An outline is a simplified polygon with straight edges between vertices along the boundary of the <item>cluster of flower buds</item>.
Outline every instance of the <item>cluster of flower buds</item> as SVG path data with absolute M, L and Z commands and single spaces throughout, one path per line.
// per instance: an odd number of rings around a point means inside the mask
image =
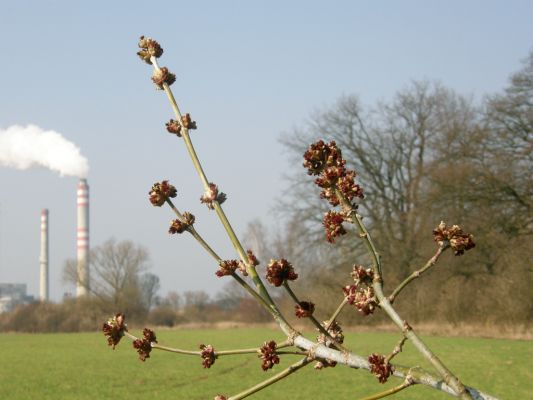
M 373 314 L 377 305 L 374 290 L 371 286 L 361 287 L 354 285 L 350 285 L 343 288 L 344 295 L 346 298 L 349 304 L 355 306 L 359 311 L 365 315 Z
M 351 275 L 354 281 L 356 286 L 364 285 L 368 286 L 372 285 L 374 277 L 374 271 L 370 268 L 365 268 L 359 265 L 354 265 Z
M 276 342 L 272 340 L 268 342 L 264 342 L 263 346 L 260 349 L 261 355 L 257 356 L 262 359 L 262 366 L 263 371 L 267 371 L 267 370 L 272 368 L 275 364 L 279 364 L 280 360 L 278 355 L 276 354 L 276 350 L 277 346 Z
M 368 361 L 370 365 L 370 372 L 375 375 L 378 379 L 380 383 L 384 383 L 387 381 L 388 377 L 392 375 L 393 371 L 393 366 L 386 360 L 384 356 L 374 353 L 368 357 Z
M 321 324 L 325 327 L 328 327 L 327 331 L 331 337 L 321 334 L 317 337 L 317 342 L 324 345 L 329 348 L 334 347 L 334 343 L 331 341 L 330 337 L 335 340 L 336 343 L 342 344 L 344 341 L 344 335 L 341 326 L 335 321 L 330 324 L 329 321 L 325 321 Z M 320 370 L 324 368 L 331 367 L 335 367 L 337 364 L 337 362 L 329 359 L 325 359 L 317 362 L 314 366 L 315 369 Z
M 174 186 L 169 184 L 167 180 L 153 184 L 152 188 L 149 193 L 149 199 L 153 206 L 161 207 L 167 199 L 176 197 L 177 191 Z
M 209 183 L 209 187 L 201 197 L 200 202 L 206 204 L 209 209 L 214 209 L 214 203 L 215 201 L 221 204 L 226 200 L 226 194 L 218 191 L 217 185 L 213 183 Z
M 107 338 L 108 344 L 110 346 L 114 349 L 124 335 L 124 332 L 127 331 L 127 326 L 125 323 L 125 317 L 122 313 L 118 313 L 113 317 L 103 324 L 102 330 L 104 334 Z
M 195 220 L 195 219 L 194 215 L 188 212 L 184 212 L 183 215 L 183 220 L 178 219 L 174 219 L 171 223 L 170 227 L 168 232 L 171 234 L 180 234 L 187 230 L 188 228 L 194 224 Z
M 348 285 L 343 288 L 344 295 L 350 305 L 355 306 L 362 314 L 367 315 L 372 314 L 377 306 L 377 302 L 374 290 L 372 285 L 374 276 L 374 273 L 372 269 L 354 265 L 351 275 L 354 281 L 354 285 Z
M 361 187 L 354 181 L 356 175 L 355 171 L 347 170 L 345 166 L 346 162 L 342 157 L 341 152 L 334 140 L 327 144 L 324 141 L 320 140 L 310 145 L 310 146 L 304 154 L 304 161 L 303 166 L 308 169 L 308 174 L 318 176 L 315 182 L 322 190 L 320 194 L 321 198 L 327 199 L 332 206 L 338 206 L 340 202 L 335 189 L 341 192 L 346 199 L 351 202 L 356 197 L 363 198 L 363 192 Z
M 237 260 L 223 260 L 219 262 L 219 268 L 216 272 L 215 274 L 219 277 L 221 277 L 231 275 L 239 268 L 239 261 Z
M 164 84 L 171 85 L 175 82 L 176 78 L 175 74 L 171 73 L 165 66 L 159 69 L 155 69 L 153 73 L 151 78 L 153 82 L 158 90 L 164 90 Z
M 196 121 L 192 121 L 192 120 L 189 113 L 187 113 L 181 117 L 182 124 L 185 129 L 189 129 L 193 130 L 197 129 L 197 126 Z
M 179 137 L 181 137 L 181 124 L 177 121 L 173 119 L 170 119 L 169 122 L 166 123 L 166 128 L 169 133 L 175 134 Z
M 139 355 L 139 359 L 144 362 L 148 358 L 150 357 L 150 353 L 152 349 L 152 343 L 157 343 L 156 336 L 154 332 L 148 328 L 144 328 L 143 333 L 143 339 L 137 339 L 133 342 L 133 346 L 137 351 Z
M 281 259 L 279 260 L 271 260 L 267 267 L 266 274 L 266 279 L 273 285 L 277 287 L 281 286 L 286 280 L 295 280 L 298 278 L 298 274 L 294 272 L 292 264 L 285 259 Z
M 311 302 L 304 301 L 300 301 L 299 303 L 295 305 L 295 316 L 299 318 L 307 318 L 311 316 L 314 312 L 315 308 L 315 304 Z
M 458 225 L 453 225 L 452 227 L 448 227 L 442 220 L 437 228 L 433 230 L 434 239 L 441 247 L 449 245 L 457 256 L 464 254 L 464 252 L 475 247 L 475 244 L 473 240 L 473 236 L 464 232 Z
M 216 358 L 216 354 L 214 348 L 210 345 L 200 344 L 199 349 L 200 347 L 201 351 L 202 364 L 204 368 L 210 368 L 215 362 Z
M 215 396 L 214 400 L 227 400 L 227 397 L 225 395 L 217 394 L 219 395 Z
M 141 36 L 139 41 L 138 46 L 141 50 L 137 54 L 143 61 L 149 64 L 153 64 L 150 59 L 152 57 L 159 58 L 163 54 L 163 50 L 157 41 L 147 37 Z
M 344 228 L 342 224 L 344 222 L 345 218 L 344 214 L 333 211 L 328 211 L 324 216 L 323 221 L 323 225 L 325 229 L 327 241 L 333 243 L 336 237 L 346 234 L 346 230 Z

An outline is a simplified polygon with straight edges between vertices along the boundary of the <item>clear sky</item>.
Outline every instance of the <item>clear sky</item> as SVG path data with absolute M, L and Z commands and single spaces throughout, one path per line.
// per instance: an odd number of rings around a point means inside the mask
M 387 99 L 414 79 L 434 79 L 451 88 L 478 99 L 505 86 L 509 76 L 533 48 L 533 1 L 164 1 L 0 1 L 0 130 L 15 124 L 34 124 L 46 130 L 56 130 L 79 147 L 91 166 L 88 179 L 91 190 L 91 245 L 97 245 L 112 237 L 143 243 L 151 253 L 152 269 L 161 279 L 163 296 L 166 292 L 204 289 L 213 294 L 225 283 L 214 276 L 215 266 L 190 237 L 169 236 L 167 232 L 171 211 L 150 206 L 146 196 L 153 182 L 168 178 L 178 189 L 177 206 L 198 216 L 197 228 L 223 258 L 236 258 L 214 215 L 197 202 L 203 190 L 181 143 L 165 132 L 164 123 L 173 115 L 164 94 L 155 90 L 150 80 L 151 67 L 136 58 L 138 36 L 145 35 L 157 39 L 166 50 L 160 62 L 178 75 L 173 88 L 183 111 L 191 113 L 200 128 L 192 135 L 209 179 L 217 183 L 229 198 L 224 207 L 238 234 L 244 232 L 247 222 L 257 217 L 271 225 L 270 208 L 286 188 L 281 176 L 289 167 L 278 137 L 304 122 L 312 111 L 332 104 L 340 95 L 357 93 L 365 104 Z M 59 300 L 70 288 L 60 283 L 63 261 L 76 255 L 76 178 L 64 177 L 43 168 L 21 171 L 0 167 L 0 282 L 27 283 L 29 293 L 38 296 L 40 209 L 50 209 L 50 279 L 52 299 Z

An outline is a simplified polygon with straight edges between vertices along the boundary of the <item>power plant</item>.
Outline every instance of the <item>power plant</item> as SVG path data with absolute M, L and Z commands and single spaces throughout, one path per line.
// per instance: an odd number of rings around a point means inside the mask
M 39 297 L 40 301 L 44 302 L 49 300 L 49 242 L 48 216 L 49 214 L 48 209 L 43 209 L 41 212 L 41 231 L 40 254 L 40 288 Z
M 89 292 L 90 285 L 89 262 L 89 251 L 90 247 L 89 232 L 89 187 L 86 179 L 80 179 L 77 188 L 77 260 L 76 269 L 77 273 L 76 292 L 77 297 L 86 296 Z M 49 301 L 49 210 L 44 208 L 41 212 L 41 230 L 40 253 L 39 261 L 40 265 L 40 272 L 39 297 L 40 301 Z
M 90 275 L 89 277 L 89 187 L 86 179 L 80 179 L 77 190 L 77 278 L 76 297 L 86 296 L 89 292 Z

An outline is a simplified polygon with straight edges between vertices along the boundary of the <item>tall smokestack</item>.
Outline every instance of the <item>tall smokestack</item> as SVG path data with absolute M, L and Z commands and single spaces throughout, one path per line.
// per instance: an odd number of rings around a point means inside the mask
M 80 179 L 77 190 L 77 266 L 78 279 L 77 282 L 77 297 L 88 295 L 89 285 L 89 203 L 89 187 L 86 179 Z
M 49 251 L 48 228 L 48 210 L 44 208 L 41 212 L 41 236 L 40 259 L 40 289 L 39 296 L 40 300 L 44 302 L 49 300 Z

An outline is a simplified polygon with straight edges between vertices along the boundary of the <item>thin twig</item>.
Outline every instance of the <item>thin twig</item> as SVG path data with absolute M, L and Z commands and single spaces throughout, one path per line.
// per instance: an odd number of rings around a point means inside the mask
M 308 364 L 312 360 L 306 357 L 301 360 L 293 364 L 284 370 L 268 379 L 238 394 L 230 397 L 229 396 L 228 400 L 238 400 L 243 399 L 255 393 L 284 378 L 300 369 Z
M 384 362 L 387 364 L 399 353 L 402 351 L 403 347 L 404 344 L 407 339 L 407 337 L 403 337 L 394 348 L 392 352 L 385 358 Z
M 414 384 L 414 382 L 411 377 L 408 376 L 405 381 L 401 384 L 397 386 L 382 392 L 366 397 L 360 400 L 377 400 L 394 394 L 399 392 L 404 389 Z
M 448 247 L 446 246 L 439 246 L 436 252 L 421 269 L 415 271 L 402 282 L 398 286 L 392 293 L 388 298 L 391 303 L 392 304 L 400 292 L 412 281 L 420 276 L 430 268 L 435 265 L 443 251 Z
M 338 316 L 343 309 L 348 303 L 348 298 L 345 296 L 340 304 L 329 319 L 325 327 L 326 330 L 328 330 L 335 321 Z

